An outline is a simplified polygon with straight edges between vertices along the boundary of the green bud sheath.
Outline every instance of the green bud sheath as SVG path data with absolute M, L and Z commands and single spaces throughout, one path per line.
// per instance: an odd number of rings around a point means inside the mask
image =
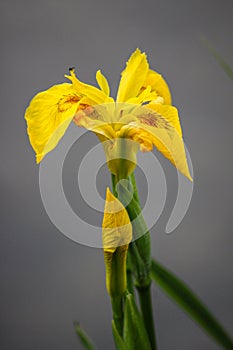
M 114 253 L 104 250 L 104 256 L 106 271 L 106 284 L 107 290 L 110 296 L 114 298 L 114 297 L 118 297 L 123 295 L 126 290 L 127 283 L 126 272 L 126 261 L 128 248 L 128 244 L 123 246 L 119 247 L 113 252 Z
M 113 313 L 113 318 L 119 334 L 122 334 L 123 322 L 123 296 L 127 288 L 127 268 L 126 263 L 129 244 L 132 239 L 132 226 L 127 211 L 119 200 L 107 188 L 105 208 L 102 226 L 102 233 L 104 256 L 106 271 L 106 284 L 107 290 L 111 298 Z

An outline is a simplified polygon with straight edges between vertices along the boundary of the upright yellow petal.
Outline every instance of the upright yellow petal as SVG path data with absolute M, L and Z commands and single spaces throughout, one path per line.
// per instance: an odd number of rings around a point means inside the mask
M 113 98 L 109 97 L 109 90 L 107 95 L 104 91 L 102 91 L 95 87 L 85 83 L 79 81 L 75 74 L 74 69 L 73 67 L 71 70 L 70 68 L 70 76 L 66 75 L 64 76 L 72 82 L 74 88 L 79 92 L 90 99 L 92 101 L 92 105 L 110 102 L 113 102 Z
M 172 102 L 171 95 L 168 85 L 162 76 L 158 73 L 150 69 L 148 72 L 144 82 L 143 83 L 143 88 L 148 88 L 146 87 L 151 86 L 151 90 L 152 92 L 156 92 L 158 96 L 162 97 L 164 101 L 164 104 L 171 105 Z
M 113 253 L 118 247 L 127 245 L 131 242 L 132 238 L 132 226 L 127 212 L 125 208 L 122 204 L 111 192 L 107 187 L 106 196 L 106 200 L 103 220 L 102 227 L 102 231 L 103 247 L 105 252 Z
M 98 83 L 98 84 L 103 92 L 108 96 L 109 96 L 110 92 L 110 90 L 108 82 L 105 76 L 102 74 L 100 70 L 98 70 L 96 74 L 96 79 Z
M 64 134 L 76 112 L 79 104 L 82 97 L 77 93 L 71 84 L 66 83 L 54 86 L 45 91 L 38 93 L 32 100 L 26 111 L 25 118 L 27 122 L 29 139 L 32 146 L 36 153 L 37 162 L 39 163 L 45 155 L 55 147 Z
M 127 62 L 125 70 L 121 74 L 122 76 L 119 85 L 117 97 L 117 102 L 125 102 L 131 98 L 133 98 L 137 96 L 141 89 L 148 73 L 149 65 L 147 61 L 146 54 L 141 52 L 138 48 L 132 55 Z

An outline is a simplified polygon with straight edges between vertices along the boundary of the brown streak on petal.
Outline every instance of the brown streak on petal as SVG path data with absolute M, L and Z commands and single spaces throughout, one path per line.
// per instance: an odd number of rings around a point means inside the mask
M 58 110 L 60 113 L 64 112 L 68 109 L 71 108 L 72 105 L 79 102 L 80 98 L 79 96 L 68 95 L 66 96 L 61 97 L 57 104 Z
M 169 129 L 169 124 L 162 116 L 153 114 L 152 113 L 148 113 L 148 114 L 140 116 L 138 116 L 140 123 L 145 124 L 149 126 L 155 127 L 156 128 Z

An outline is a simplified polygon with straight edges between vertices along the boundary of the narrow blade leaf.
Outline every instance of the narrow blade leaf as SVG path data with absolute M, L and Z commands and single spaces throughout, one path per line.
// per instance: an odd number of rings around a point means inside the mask
M 138 309 L 135 301 L 133 295 L 129 294 L 125 298 L 124 321 L 123 338 L 126 345 L 128 349 L 141 350 L 151 350 L 150 342 L 149 341 L 142 317 Z
M 153 280 L 166 292 L 168 296 L 176 302 L 187 314 L 217 342 L 225 349 L 229 350 L 233 350 L 233 341 L 221 325 L 202 302 L 192 291 L 188 286 L 184 284 L 181 280 L 155 260 L 152 260 L 151 275 Z
M 116 347 L 117 350 L 130 350 L 127 346 L 124 341 L 120 335 L 118 331 L 114 320 L 112 322 L 112 330 L 115 343 Z
M 78 322 L 74 322 L 74 325 L 75 331 L 82 344 L 84 348 L 84 349 L 89 350 L 95 350 L 95 348 L 92 342 L 88 336 L 80 326 Z
M 227 64 L 227 63 L 222 57 L 209 42 L 206 38 L 201 39 L 203 40 L 204 45 L 205 45 L 212 55 L 220 65 L 225 72 L 232 81 L 233 81 L 233 70 L 230 65 Z

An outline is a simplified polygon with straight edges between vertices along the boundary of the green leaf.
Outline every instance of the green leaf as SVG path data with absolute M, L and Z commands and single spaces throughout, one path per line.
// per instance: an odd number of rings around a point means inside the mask
M 233 70 L 222 57 L 209 42 L 206 38 L 202 38 L 202 40 L 204 44 L 210 52 L 212 55 L 220 65 L 225 72 L 232 81 L 233 79 Z
M 208 335 L 212 337 L 217 342 L 225 349 L 229 350 L 233 350 L 233 341 L 221 325 L 202 302 L 192 291 L 188 286 L 172 273 L 164 267 L 159 263 L 152 259 L 152 264 L 151 273 L 152 277 L 157 284 L 166 292 L 168 296 L 176 302 L 196 323 L 206 331 Z
M 112 322 L 112 330 L 115 343 L 116 347 L 117 350 L 130 350 L 124 342 L 124 341 L 120 335 L 118 331 L 114 320 Z
M 80 326 L 78 322 L 74 322 L 74 325 L 75 331 L 82 344 L 84 348 L 84 349 L 89 350 L 95 350 L 95 348 L 92 342 L 88 336 Z
M 127 294 L 125 299 L 124 318 L 123 338 L 126 345 L 127 349 L 134 350 L 151 350 L 150 344 L 145 327 L 143 322 L 142 317 L 138 309 L 134 298 L 131 294 Z

